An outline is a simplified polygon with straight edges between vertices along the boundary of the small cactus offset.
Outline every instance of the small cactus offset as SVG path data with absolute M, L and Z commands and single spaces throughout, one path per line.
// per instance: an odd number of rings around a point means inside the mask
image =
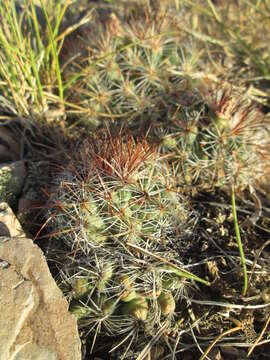
M 136 141 L 131 135 L 107 133 L 103 136 L 98 136 L 91 142 L 83 143 L 70 160 L 68 165 L 58 176 L 50 200 L 52 233 L 56 242 L 65 242 L 70 254 L 62 265 L 60 286 L 70 302 L 70 309 L 78 317 L 80 327 L 95 340 L 99 332 L 109 336 L 129 333 L 136 330 L 137 335 L 145 339 L 150 337 L 165 319 L 173 323 L 176 304 L 180 300 L 193 279 L 207 284 L 207 282 L 191 273 L 182 269 L 178 254 L 180 249 L 181 240 L 191 237 L 196 221 L 196 216 L 185 196 L 180 193 L 177 187 L 176 178 L 166 161 L 160 160 L 158 151 L 144 139 Z
M 258 107 L 239 94 L 235 93 L 226 86 L 208 86 L 206 80 L 201 82 L 200 95 L 203 106 L 199 110 L 195 110 L 190 113 L 188 109 L 174 106 L 171 111 L 171 115 L 165 124 L 159 123 L 156 132 L 160 140 L 160 150 L 164 153 L 170 153 L 172 160 L 179 170 L 178 183 L 195 186 L 199 189 L 212 189 L 219 187 L 228 190 L 233 182 L 238 189 L 242 190 L 259 182 L 266 176 L 265 163 L 270 160 L 269 144 L 269 135 L 270 123 L 260 111 Z M 160 131 L 164 125 L 165 131 Z

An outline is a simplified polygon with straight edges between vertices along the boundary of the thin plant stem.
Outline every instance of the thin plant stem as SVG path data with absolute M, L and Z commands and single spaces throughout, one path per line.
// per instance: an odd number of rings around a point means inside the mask
M 31 11 L 33 22 L 35 33 L 37 41 L 37 45 L 40 53 L 42 51 L 44 47 L 41 38 L 38 22 L 35 5 L 33 4 L 33 0 L 30 0 Z M 28 20 L 30 20 L 29 18 L 29 14 L 28 16 Z M 25 2 L 26 4 L 26 1 Z
M 264 334 L 267 329 L 268 325 L 269 327 L 270 320 L 270 316 L 269 316 L 259 336 L 254 343 L 250 348 L 248 352 L 248 357 L 250 356 L 255 348 L 261 340 Z
M 236 208 L 235 197 L 234 186 L 232 186 L 232 207 L 233 213 L 234 225 L 236 236 L 238 246 L 243 270 L 244 278 L 244 284 L 242 290 L 242 295 L 245 296 L 247 291 L 248 283 L 247 271 L 245 257 L 242 244 L 240 232 L 237 217 L 237 213 Z

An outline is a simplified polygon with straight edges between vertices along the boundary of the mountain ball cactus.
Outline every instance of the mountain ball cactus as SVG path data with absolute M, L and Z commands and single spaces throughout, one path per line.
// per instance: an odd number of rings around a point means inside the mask
M 117 335 L 131 331 L 138 322 L 142 324 L 137 333 L 142 333 L 145 339 L 153 333 L 153 329 L 165 319 L 173 322 L 176 302 L 185 292 L 178 289 L 192 282 L 180 274 L 173 266 L 181 266 L 178 249 L 181 239 L 190 237 L 196 221 L 196 217 L 187 200 L 178 190 L 175 177 L 167 163 L 159 159 L 159 152 L 144 139 L 136 141 L 131 135 L 118 135 L 106 134 L 82 145 L 70 158 L 68 165 L 58 174 L 51 192 L 50 203 L 51 233 L 54 238 L 54 243 L 63 242 L 67 248 L 67 256 L 57 260 L 62 263 L 60 274 L 60 286 L 70 302 L 70 309 L 78 317 L 80 327 L 88 334 L 101 332 L 107 335 Z M 175 264 L 171 267 L 167 266 L 166 262 Z

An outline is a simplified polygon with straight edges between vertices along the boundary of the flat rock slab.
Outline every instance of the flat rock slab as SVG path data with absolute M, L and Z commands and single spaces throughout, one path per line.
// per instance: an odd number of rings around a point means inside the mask
M 52 277 L 41 249 L 29 239 L 16 237 L 2 237 L 0 239 L 0 360 L 74 360 L 81 359 L 81 346 L 75 317 L 68 312 L 68 304 Z

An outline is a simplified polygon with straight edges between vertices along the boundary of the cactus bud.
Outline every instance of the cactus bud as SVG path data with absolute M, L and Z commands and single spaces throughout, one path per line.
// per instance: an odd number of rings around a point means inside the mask
M 162 315 L 167 316 L 172 314 L 175 310 L 176 305 L 175 302 L 174 298 L 171 292 L 170 291 L 168 292 L 162 292 L 160 296 L 158 298 L 158 302 L 160 306 Z
M 70 304 L 69 311 L 76 316 L 78 320 L 82 318 L 87 317 L 91 312 L 92 311 L 88 308 L 84 306 L 80 303 L 76 301 Z
M 120 299 L 125 302 L 128 302 L 136 298 L 137 296 L 137 294 L 133 286 L 133 280 L 131 280 L 129 276 L 125 275 L 121 275 L 123 276 L 120 276 L 119 281 L 120 285 L 123 286 L 124 290 L 121 294 Z
M 129 302 L 134 299 L 138 296 L 135 290 L 133 289 L 129 290 L 127 290 L 122 293 L 120 297 L 121 300 L 125 302 Z
M 72 283 L 74 298 L 78 299 L 84 296 L 90 291 L 92 287 L 89 283 L 88 279 L 86 278 L 76 278 Z
M 129 302 L 128 302 L 123 305 L 121 310 L 122 314 L 131 315 L 135 317 L 136 319 L 140 320 L 145 321 L 147 317 L 149 308 L 148 302 L 146 298 L 141 296 L 139 296 L 134 299 Z

